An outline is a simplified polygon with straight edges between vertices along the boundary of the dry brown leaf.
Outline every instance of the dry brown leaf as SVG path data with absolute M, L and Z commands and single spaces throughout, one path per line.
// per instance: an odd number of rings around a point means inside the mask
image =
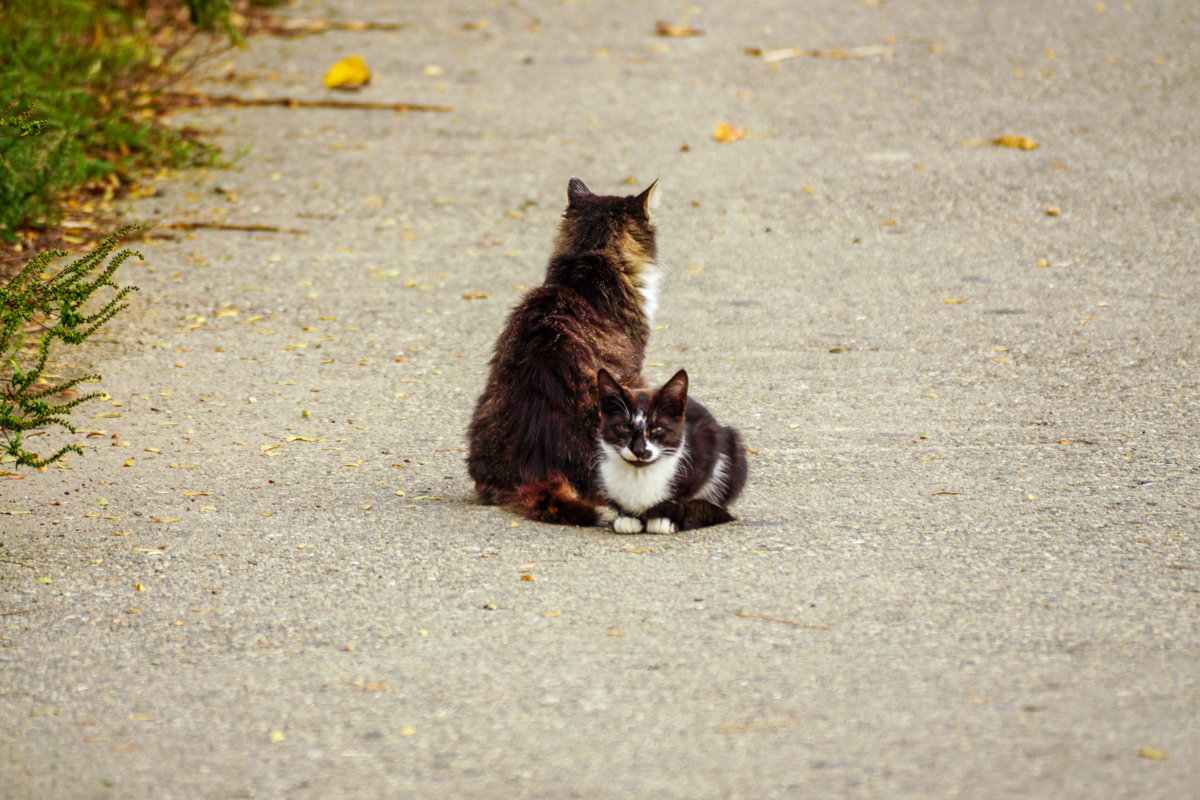
M 655 26 L 655 33 L 660 36 L 667 37 L 686 37 L 702 35 L 704 31 L 692 28 L 686 24 L 680 25 L 664 20 L 657 20 Z

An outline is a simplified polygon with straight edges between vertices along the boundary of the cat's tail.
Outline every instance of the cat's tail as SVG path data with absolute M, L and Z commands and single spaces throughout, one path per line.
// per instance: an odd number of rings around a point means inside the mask
M 546 478 L 520 486 L 513 490 L 499 490 L 493 487 L 476 487 L 481 500 L 486 503 L 499 505 L 535 521 L 578 526 L 593 526 L 599 521 L 599 512 L 596 506 L 581 496 L 565 477 L 557 472 Z
M 729 522 L 735 519 L 726 508 L 714 504 L 706 500 L 697 498 L 684 502 L 669 502 L 661 504 L 656 510 L 661 513 L 673 522 L 678 530 L 690 530 Z

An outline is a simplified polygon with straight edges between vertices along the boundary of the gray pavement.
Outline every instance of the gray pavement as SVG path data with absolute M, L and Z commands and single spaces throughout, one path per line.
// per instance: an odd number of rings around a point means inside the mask
M 410 22 L 406 29 L 252 41 L 214 91 L 322 99 L 321 75 L 338 57 L 361 54 L 376 77 L 355 99 L 449 105 L 450 113 L 223 108 L 178 115 L 246 154 L 233 169 L 169 177 L 128 210 L 132 218 L 270 225 L 303 233 L 203 230 L 145 244 L 146 261 L 122 269 L 143 291 L 89 353 L 114 400 L 83 409 L 87 456 L 0 486 L 0 796 L 8 798 L 528 797 L 533 798 L 1192 798 L 1200 796 L 1200 345 L 1200 221 L 1200 16 L 1191 2 L 710 2 L 688 20 L 704 36 L 654 37 L 655 19 L 682 21 L 683 3 L 381 3 L 297 3 L 287 13 Z M 671 536 L 630 536 L 533 524 L 470 502 L 463 436 L 495 334 L 523 290 L 539 283 L 572 174 L 600 192 L 626 192 L 660 178 L 659 247 L 670 272 L 645 371 L 652 382 L 686 366 L 696 394 L 751 447 L 751 478 L 732 525 Z M 825 51 L 873 46 L 878 56 L 764 61 L 743 49 Z M 1005 133 L 1038 142 L 1033 151 L 987 145 Z M 713 140 L 720 122 L 748 131 L 737 143 Z

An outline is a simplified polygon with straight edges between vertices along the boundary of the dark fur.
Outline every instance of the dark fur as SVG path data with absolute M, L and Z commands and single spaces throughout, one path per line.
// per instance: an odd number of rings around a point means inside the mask
M 597 371 L 603 367 L 633 385 L 641 385 L 640 372 L 650 328 L 639 289 L 656 256 L 655 232 L 646 210 L 654 184 L 637 197 L 597 196 L 575 177 L 568 186 L 569 199 L 543 285 L 529 292 L 513 311 L 497 341 L 487 384 L 477 403 L 469 430 L 468 468 L 481 503 L 506 505 L 536 520 L 581 525 L 596 523 L 598 502 L 592 469 L 598 413 L 595 385 Z
M 601 415 L 600 435 L 603 442 L 618 449 L 626 446 L 635 458 L 649 458 L 650 443 L 660 450 L 659 459 L 683 452 L 669 484 L 669 496 L 648 509 L 627 507 L 608 487 L 607 500 L 621 515 L 646 521 L 665 517 L 673 522 L 677 530 L 687 530 L 734 520 L 727 508 L 743 489 L 748 473 L 745 448 L 737 431 L 731 427 L 723 426 L 697 401 L 688 397 L 688 375 L 681 370 L 656 392 L 623 386 L 603 370 L 598 375 Z M 722 455 L 726 458 L 724 478 L 718 489 L 701 497 Z M 643 466 L 622 464 L 621 469 L 646 470 L 655 462 L 648 462 Z M 602 450 L 599 458 L 620 458 Z

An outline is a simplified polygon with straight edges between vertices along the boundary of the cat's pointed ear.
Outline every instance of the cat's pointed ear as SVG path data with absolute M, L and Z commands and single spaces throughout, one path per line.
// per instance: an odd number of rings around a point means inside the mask
M 576 177 L 572 177 L 569 181 L 568 186 L 568 200 L 570 205 L 584 197 L 590 196 L 594 193 L 586 186 L 582 180 Z
M 653 211 L 657 209 L 660 197 L 659 193 L 655 191 L 659 181 L 657 179 L 638 196 L 636 196 L 644 213 L 649 217 Z
M 624 392 L 622 388 L 613 376 L 605 368 L 599 368 L 597 375 L 597 386 L 602 401 L 610 397 L 618 398 L 623 400 L 624 396 Z
M 626 407 L 626 394 L 620 385 L 606 369 L 600 368 L 597 374 L 597 384 L 601 413 L 622 413 Z
M 681 369 L 660 389 L 658 394 L 662 404 L 667 411 L 676 417 L 684 417 L 687 404 L 688 376 L 686 370 Z

